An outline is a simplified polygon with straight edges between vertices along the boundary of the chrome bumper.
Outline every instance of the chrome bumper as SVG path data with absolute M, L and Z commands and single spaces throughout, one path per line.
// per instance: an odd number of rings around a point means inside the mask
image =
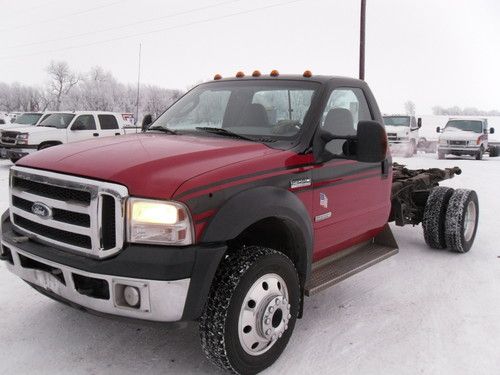
M 180 280 L 170 281 L 149 280 L 120 277 L 86 272 L 41 258 L 23 251 L 2 240 L 2 255 L 5 259 L 6 254 L 5 247 L 9 250 L 11 260 L 6 262 L 8 270 L 27 282 L 40 287 L 66 300 L 90 310 L 106 314 L 151 321 L 166 322 L 172 322 L 179 321 L 182 317 L 190 283 L 190 278 Z M 91 296 L 78 291 L 75 285 L 75 277 L 80 278 L 106 281 L 109 292 L 109 298 Z M 123 298 L 124 286 L 136 287 L 140 295 L 140 302 L 137 307 L 128 307 Z
M 452 151 L 469 152 L 478 152 L 480 148 L 479 146 L 459 146 L 461 145 L 453 146 L 454 145 L 440 146 L 438 144 L 438 151 L 447 152 L 447 151 L 452 152 Z

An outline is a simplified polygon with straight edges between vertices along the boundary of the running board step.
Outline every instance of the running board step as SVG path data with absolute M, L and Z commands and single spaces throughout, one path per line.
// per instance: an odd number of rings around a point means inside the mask
M 313 265 L 313 269 L 309 280 L 305 288 L 305 295 L 310 296 L 314 295 L 340 282 L 357 273 L 398 253 L 398 248 L 393 236 L 388 225 L 387 225 L 383 232 L 368 243 L 348 249 L 337 254 L 326 260 Z

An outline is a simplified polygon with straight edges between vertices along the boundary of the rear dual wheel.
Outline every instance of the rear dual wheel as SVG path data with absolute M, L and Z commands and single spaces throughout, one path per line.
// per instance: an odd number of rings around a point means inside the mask
M 464 253 L 469 251 L 474 241 L 477 229 L 478 223 L 479 208 L 477 195 L 474 190 L 462 189 L 453 190 L 447 187 L 436 187 L 431 192 L 428 198 L 424 211 L 422 223 L 425 241 L 432 248 L 441 249 L 448 248 L 454 252 Z

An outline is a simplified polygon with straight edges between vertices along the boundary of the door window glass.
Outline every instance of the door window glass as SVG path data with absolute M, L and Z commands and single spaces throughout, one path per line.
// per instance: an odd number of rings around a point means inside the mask
M 77 117 L 75 121 L 72 126 L 72 130 L 96 130 L 96 126 L 95 122 L 94 117 L 93 115 L 82 115 L 78 117 Z

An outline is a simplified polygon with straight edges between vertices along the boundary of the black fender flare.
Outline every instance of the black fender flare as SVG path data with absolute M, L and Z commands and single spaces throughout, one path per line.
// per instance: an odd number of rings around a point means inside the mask
M 305 247 L 305 254 L 300 254 L 297 263 L 298 273 L 304 276 L 304 283 L 308 278 L 311 271 L 313 244 L 313 227 L 308 211 L 302 202 L 294 193 L 282 188 L 267 186 L 253 188 L 240 192 L 227 201 L 218 211 L 209 223 L 202 236 L 201 242 L 210 243 L 228 241 L 235 238 L 247 228 L 259 221 L 268 218 L 277 218 L 282 219 L 293 226 L 294 233 L 300 235 Z
M 55 146 L 63 144 L 61 141 L 44 141 L 38 145 L 37 150 L 40 150 L 43 146 L 47 145 L 51 145 L 49 147 Z

